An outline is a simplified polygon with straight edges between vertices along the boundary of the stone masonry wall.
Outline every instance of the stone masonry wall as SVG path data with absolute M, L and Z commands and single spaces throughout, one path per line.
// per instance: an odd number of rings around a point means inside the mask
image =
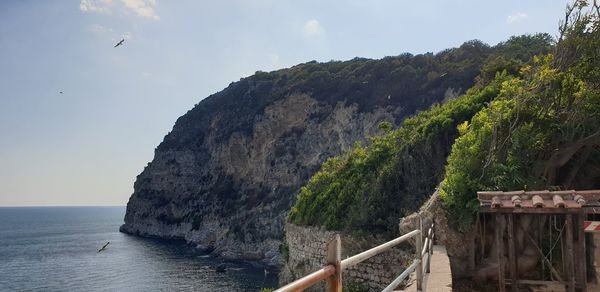
M 280 284 L 283 285 L 317 270 L 325 266 L 326 248 L 327 243 L 339 232 L 329 231 L 316 227 L 299 226 L 291 224 L 286 224 L 286 233 L 284 245 L 282 252 L 285 263 L 280 275 Z M 414 256 L 414 247 L 408 244 L 404 244 L 384 253 L 369 259 L 345 270 L 342 275 L 344 287 L 352 289 L 351 291 L 380 291 L 388 285 L 411 263 Z M 342 258 L 346 258 L 385 242 L 385 240 L 379 240 L 372 238 L 360 238 L 341 233 Z M 312 291 L 323 291 L 324 284 L 319 284 Z

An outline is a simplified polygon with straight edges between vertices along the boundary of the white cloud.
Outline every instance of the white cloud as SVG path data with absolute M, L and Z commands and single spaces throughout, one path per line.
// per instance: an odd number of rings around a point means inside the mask
M 529 17 L 528 16 L 526 13 L 520 12 L 518 12 L 508 16 L 507 21 L 508 24 L 511 24 L 518 21 L 523 20 Z
M 112 0 L 81 0 L 79 7 L 80 10 L 84 12 L 91 12 L 106 13 L 110 13 L 110 7 L 112 3 Z
M 136 14 L 140 16 L 157 20 L 159 19 L 155 12 L 156 0 L 121 0 L 129 10 Z
M 303 30 L 305 36 L 309 38 L 314 37 L 321 36 L 325 34 L 325 30 L 324 29 L 321 25 L 318 20 L 314 19 L 312 19 L 307 21 L 304 25 Z
M 111 14 L 114 12 L 119 12 L 123 14 L 133 13 L 135 15 L 155 20 L 158 20 L 159 18 L 155 10 L 156 4 L 156 0 L 85 0 L 80 1 L 79 9 L 84 12 L 93 12 L 98 13 Z

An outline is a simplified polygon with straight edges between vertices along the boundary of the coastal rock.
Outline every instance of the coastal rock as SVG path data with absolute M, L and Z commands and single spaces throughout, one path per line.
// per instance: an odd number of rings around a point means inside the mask
M 299 189 L 319 168 L 326 159 L 354 146 L 357 141 L 366 143 L 365 137 L 381 133 L 378 126 L 383 120 L 397 126 L 404 117 L 444 99 L 448 92 L 458 92 L 471 86 L 477 70 L 450 72 L 442 78 L 432 79 L 427 72 L 436 69 L 436 62 L 421 62 L 427 58 L 434 61 L 435 55 L 390 57 L 382 60 L 355 59 L 351 61 L 320 64 L 313 62 L 269 73 L 261 72 L 231 84 L 224 90 L 205 99 L 177 120 L 173 129 L 155 151 L 154 158 L 137 178 L 120 231 L 142 236 L 184 240 L 193 245 L 226 258 L 251 260 L 274 266 L 280 265 L 279 250 L 282 241 L 284 221 Z

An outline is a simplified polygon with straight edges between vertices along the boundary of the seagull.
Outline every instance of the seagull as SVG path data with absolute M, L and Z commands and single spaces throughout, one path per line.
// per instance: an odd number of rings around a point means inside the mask
M 106 248 L 110 243 L 111 242 L 107 242 L 102 248 L 98 250 L 98 253 L 105 250 Z
M 120 41 L 114 46 L 115 48 L 123 44 L 124 43 L 124 39 L 123 39 Z

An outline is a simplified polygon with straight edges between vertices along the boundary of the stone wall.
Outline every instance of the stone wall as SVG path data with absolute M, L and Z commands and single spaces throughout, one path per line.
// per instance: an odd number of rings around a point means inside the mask
M 282 251 L 285 262 L 280 274 L 280 284 L 284 285 L 298 278 L 302 277 L 323 267 L 326 263 L 326 244 L 339 232 L 327 231 L 317 227 L 309 227 L 286 224 L 286 232 L 284 244 Z M 411 263 L 414 256 L 414 246 L 407 244 L 402 244 L 389 251 L 369 259 L 345 270 L 342 275 L 344 286 L 352 291 L 380 291 L 388 285 Z M 361 238 L 340 233 L 342 248 L 342 258 L 346 258 L 385 242 L 386 240 L 371 238 Z M 324 284 L 315 287 L 312 291 L 323 291 Z

